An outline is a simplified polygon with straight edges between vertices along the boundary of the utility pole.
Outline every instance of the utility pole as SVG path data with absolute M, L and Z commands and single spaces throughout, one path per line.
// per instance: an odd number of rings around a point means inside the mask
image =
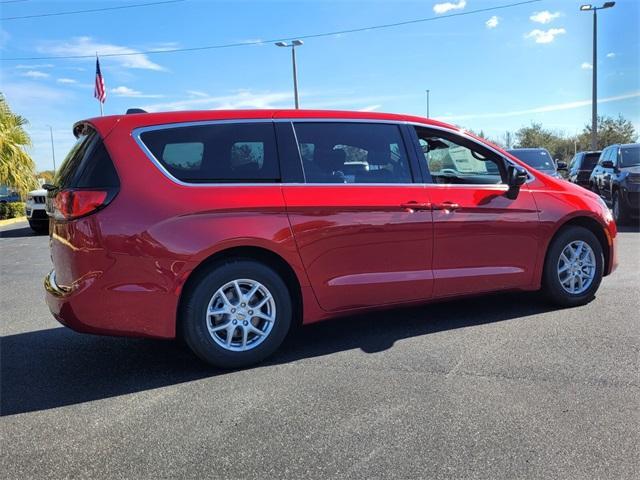
M 580 5 L 580 11 L 593 11 L 593 24 L 592 69 L 592 116 L 591 139 L 591 149 L 595 151 L 598 147 L 597 134 L 597 10 L 610 8 L 614 6 L 616 2 L 610 1 L 605 3 L 600 7 L 596 7 L 589 4 Z

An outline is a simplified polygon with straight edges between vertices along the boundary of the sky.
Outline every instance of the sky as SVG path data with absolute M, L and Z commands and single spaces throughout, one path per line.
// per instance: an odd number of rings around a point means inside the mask
M 24 58 L 147 52 L 156 53 L 100 58 L 107 93 L 104 114 L 121 114 L 131 107 L 141 107 L 149 111 L 233 108 L 292 108 L 293 98 L 290 49 L 276 47 L 271 41 L 421 19 L 434 19 L 394 27 L 308 38 L 296 49 L 301 108 L 381 111 L 426 116 L 426 89 L 430 90 L 430 116 L 498 138 L 532 122 L 572 135 L 582 130 L 591 119 L 592 13 L 579 11 L 580 1 L 548 0 L 484 12 L 473 11 L 508 5 L 523 0 L 349 1 L 218 1 L 188 0 L 96 12 L 23 18 L 17 17 L 150 3 L 154 0 L 92 1 L 73 2 L 61 1 L 16 0 L 0 2 L 0 88 L 14 111 L 28 119 L 33 146 L 30 150 L 39 170 L 53 168 L 49 125 L 52 129 L 58 167 L 74 141 L 71 128 L 75 121 L 100 115 L 99 103 L 93 96 L 96 58 L 20 60 Z M 640 0 L 617 0 L 615 7 L 598 12 L 598 114 L 627 117 L 640 132 Z M 238 43 L 236 47 L 169 53 L 164 50 Z

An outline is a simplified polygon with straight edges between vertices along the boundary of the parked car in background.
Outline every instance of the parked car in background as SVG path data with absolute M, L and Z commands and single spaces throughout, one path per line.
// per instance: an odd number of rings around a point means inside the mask
M 256 363 L 274 352 L 293 327 L 338 316 L 502 290 L 543 290 L 551 301 L 566 308 L 590 302 L 604 277 L 616 268 L 616 226 L 606 205 L 598 196 L 570 183 L 543 175 L 496 146 L 451 125 L 419 117 L 368 112 L 282 110 L 206 111 L 106 116 L 82 121 L 73 126 L 77 141 L 50 186 L 46 205 L 51 218 L 51 254 L 54 268 L 45 279 L 47 305 L 60 322 L 81 332 L 162 338 L 182 337 L 197 355 L 213 365 L 230 368 Z
M 611 145 L 603 150 L 595 167 L 590 176 L 589 184 L 590 188 L 604 199 L 612 207 L 614 218 L 618 224 L 623 224 L 640 216 L 640 144 L 623 144 Z
M 45 200 L 46 202 L 47 191 L 43 189 L 29 191 L 25 205 L 25 212 L 30 226 L 33 231 L 37 233 L 48 233 L 49 222 L 49 218 L 46 211 Z
M 15 192 L 9 192 L 5 194 L 0 194 L 0 203 L 7 203 L 20 202 L 21 198 L 19 194 Z
M 557 178 L 563 178 L 563 177 L 558 170 L 566 170 L 567 167 L 565 162 L 559 161 L 556 163 L 549 152 L 543 148 L 514 148 L 506 151 L 528 165 L 544 173 Z
M 598 161 L 601 151 L 586 151 L 584 152 L 577 152 L 569 164 L 568 171 L 568 180 L 573 183 L 577 184 L 586 188 L 589 188 L 589 181 L 591 173 Z

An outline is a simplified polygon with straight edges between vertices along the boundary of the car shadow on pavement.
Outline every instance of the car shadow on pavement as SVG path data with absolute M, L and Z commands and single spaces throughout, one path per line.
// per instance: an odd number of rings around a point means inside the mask
M 0 341 L 0 415 L 7 415 L 44 410 L 178 384 L 208 377 L 223 375 L 228 372 L 209 367 L 199 360 L 185 347 L 178 342 L 157 340 L 103 337 L 76 333 L 62 327 L 5 336 Z M 412 308 L 397 309 L 342 318 L 305 326 L 263 365 L 277 365 L 353 349 L 371 353 L 389 349 L 399 340 L 449 330 L 526 317 L 547 311 L 551 309 L 537 294 L 516 293 L 494 295 Z
M 0 230 L 0 238 L 13 238 L 32 237 L 39 236 L 41 235 L 36 233 L 29 227 L 24 227 L 22 228 L 15 228 L 4 230 Z
M 639 223 L 624 225 L 619 225 L 617 226 L 618 232 L 625 233 L 639 233 L 640 231 L 640 222 L 637 222 Z

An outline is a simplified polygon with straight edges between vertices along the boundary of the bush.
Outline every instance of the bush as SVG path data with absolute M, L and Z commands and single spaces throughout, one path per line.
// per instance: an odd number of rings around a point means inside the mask
M 0 203 L 0 220 L 13 218 L 20 217 L 25 215 L 25 202 L 9 202 L 7 203 Z

